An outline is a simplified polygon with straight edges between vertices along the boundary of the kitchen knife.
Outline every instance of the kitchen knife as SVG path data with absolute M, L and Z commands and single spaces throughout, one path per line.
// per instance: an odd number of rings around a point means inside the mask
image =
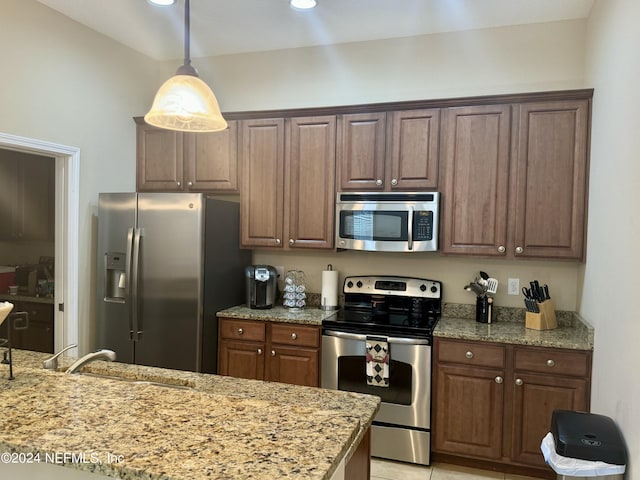
M 543 287 L 545 296 L 545 300 L 549 300 L 550 298 L 549 292 L 549 288 L 547 284 L 546 283 Z

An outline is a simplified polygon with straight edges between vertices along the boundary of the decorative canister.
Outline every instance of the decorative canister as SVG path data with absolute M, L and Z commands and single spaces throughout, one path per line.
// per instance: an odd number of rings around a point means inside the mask
M 291 309 L 302 309 L 306 304 L 306 280 L 304 272 L 300 270 L 289 270 L 285 276 L 283 302 L 284 307 Z

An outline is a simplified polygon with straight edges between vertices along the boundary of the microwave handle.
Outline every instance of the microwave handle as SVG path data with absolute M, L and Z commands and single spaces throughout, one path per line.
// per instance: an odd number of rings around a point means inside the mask
M 408 250 L 413 250 L 413 227 L 414 213 L 414 209 L 411 205 L 409 208 L 408 223 Z

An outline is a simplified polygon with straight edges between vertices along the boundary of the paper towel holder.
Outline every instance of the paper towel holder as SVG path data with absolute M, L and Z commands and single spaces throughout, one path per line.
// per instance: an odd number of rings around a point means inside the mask
M 323 291 L 321 295 L 321 303 L 319 308 L 324 311 L 332 311 L 337 310 L 340 308 L 337 304 L 338 302 L 336 297 L 336 305 L 326 305 L 326 296 L 324 290 L 325 286 L 323 280 Z M 323 274 L 323 278 L 325 272 L 333 272 L 332 264 L 328 264 L 327 269 Z M 335 293 L 337 297 L 337 291 Z M 335 288 L 337 289 L 337 284 Z

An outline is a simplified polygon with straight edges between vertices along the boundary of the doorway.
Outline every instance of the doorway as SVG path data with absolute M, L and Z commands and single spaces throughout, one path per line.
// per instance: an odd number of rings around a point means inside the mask
M 55 158 L 55 258 L 56 265 L 54 277 L 55 288 L 54 295 L 54 351 L 59 351 L 66 345 L 78 342 L 78 280 L 79 190 L 79 166 L 80 152 L 79 148 L 52 143 L 40 140 L 0 133 L 0 149 L 10 150 Z

